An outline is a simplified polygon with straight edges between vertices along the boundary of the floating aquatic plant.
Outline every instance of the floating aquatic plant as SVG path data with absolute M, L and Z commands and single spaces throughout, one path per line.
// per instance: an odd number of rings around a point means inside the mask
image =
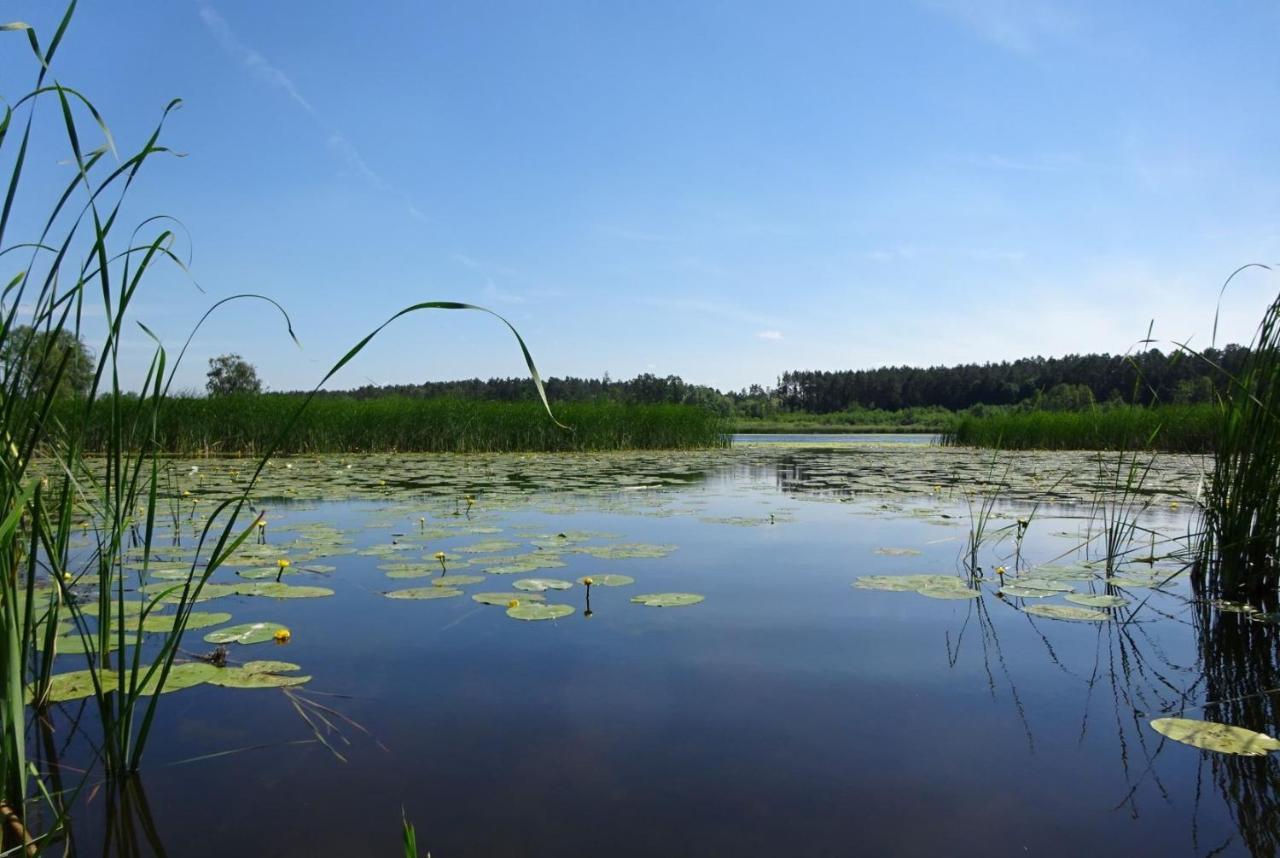
M 1268 735 L 1239 727 L 1210 721 L 1170 717 L 1151 720 L 1150 726 L 1163 735 L 1175 741 L 1205 750 L 1221 753 L 1245 756 L 1263 756 L 1272 751 L 1280 750 L 1280 741 Z
M 704 601 L 705 597 L 699 594 L 687 593 L 656 593 L 636 596 L 631 598 L 632 602 L 652 607 L 676 607 L 693 605 Z
M 508 616 L 519 620 L 532 621 L 557 619 L 574 613 L 574 608 L 568 605 L 519 602 L 515 607 L 508 607 L 506 612 Z

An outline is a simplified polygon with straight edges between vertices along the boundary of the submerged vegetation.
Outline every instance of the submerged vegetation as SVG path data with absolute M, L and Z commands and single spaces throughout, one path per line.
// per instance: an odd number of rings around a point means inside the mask
M 262 454 L 277 444 L 280 453 L 576 451 L 709 448 L 728 445 L 728 424 L 709 410 L 690 405 L 631 405 L 611 403 L 557 405 L 557 418 L 563 426 L 550 422 L 542 402 L 491 402 L 453 398 L 433 399 L 394 397 L 362 399 L 328 396 L 312 400 L 304 417 L 285 438 L 279 440 L 279 429 L 307 399 L 302 393 L 168 398 L 155 415 L 153 437 L 160 450 L 179 455 Z M 85 451 L 96 454 L 108 448 L 111 440 L 109 407 L 99 402 L 89 411 L 76 402 L 59 402 L 52 411 L 56 419 L 83 435 Z

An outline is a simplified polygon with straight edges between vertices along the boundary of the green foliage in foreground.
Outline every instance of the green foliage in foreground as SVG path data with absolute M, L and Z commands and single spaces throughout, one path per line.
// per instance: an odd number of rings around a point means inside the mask
M 1078 411 L 1008 411 L 961 415 L 952 429 L 944 434 L 944 443 L 954 445 L 1014 449 L 1068 450 L 1073 449 L 1118 450 L 1157 450 L 1195 453 L 1212 451 L 1220 420 L 1217 408 L 1211 405 L 1168 406 L 1119 406 Z
M 729 426 L 724 419 L 694 406 L 672 405 L 570 404 L 556 411 L 566 430 L 549 421 L 541 402 L 491 402 L 457 399 L 422 399 L 394 397 L 361 400 L 331 397 L 313 400 L 305 416 L 279 448 L 282 453 L 581 451 L 633 449 L 692 449 L 727 445 Z M 156 419 L 157 448 L 173 454 L 260 454 L 276 442 L 281 427 L 300 406 L 303 396 L 295 394 L 168 399 Z M 86 451 L 99 452 L 107 441 L 109 408 L 100 401 L 94 407 L 84 434 Z M 57 415 L 64 421 L 82 420 L 81 412 L 66 407 Z

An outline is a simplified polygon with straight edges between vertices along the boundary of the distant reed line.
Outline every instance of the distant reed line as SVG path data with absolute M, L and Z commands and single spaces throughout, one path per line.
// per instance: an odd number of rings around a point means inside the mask
M 280 453 L 433 452 L 465 453 L 531 451 L 566 452 L 648 449 L 700 449 L 727 446 L 732 428 L 727 420 L 695 406 L 669 404 L 641 405 L 582 403 L 554 406 L 564 429 L 549 421 L 541 402 L 495 402 L 448 398 L 385 397 L 373 399 L 318 398 L 312 401 L 304 417 L 281 444 Z M 276 442 L 282 425 L 296 411 L 303 397 L 296 394 L 168 398 L 156 415 L 154 442 L 159 450 L 179 455 L 261 454 Z M 100 402 L 87 412 L 71 401 L 55 407 L 56 417 L 83 439 L 85 452 L 96 453 L 108 448 L 110 407 Z
M 1208 453 L 1214 450 L 1222 422 L 1220 410 L 1215 405 L 1168 405 L 1155 407 L 1117 406 L 1078 411 L 1007 411 L 978 416 L 962 415 L 943 436 L 944 444 L 1019 450 L 1152 450 L 1186 453 Z

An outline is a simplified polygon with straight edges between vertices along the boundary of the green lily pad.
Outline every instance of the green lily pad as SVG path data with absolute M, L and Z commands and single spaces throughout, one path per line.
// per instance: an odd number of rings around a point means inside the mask
M 602 546 L 577 546 L 570 549 L 576 552 L 583 553 L 602 559 L 651 558 L 661 558 L 666 556 L 677 548 L 672 545 L 656 545 L 637 543 L 621 543 L 616 545 Z
M 1058 595 L 1056 591 L 1027 588 L 1015 585 L 1008 585 L 1000 588 L 999 592 L 1001 595 L 1010 596 L 1021 598 L 1046 598 L 1051 596 Z
M 520 543 L 506 540 L 491 540 L 477 543 L 455 549 L 457 551 L 466 553 L 489 554 L 495 554 L 511 551 L 520 547 Z
M 434 587 L 458 587 L 481 582 L 486 580 L 484 576 L 476 575 L 460 575 L 444 575 L 437 578 L 432 582 Z
M 471 599 L 482 604 L 507 607 L 513 600 L 521 603 L 534 602 L 540 602 L 545 600 L 545 596 L 539 593 L 517 592 L 490 592 L 473 594 Z
M 593 586 L 613 587 L 629 585 L 634 583 L 635 579 L 630 576 L 618 574 L 595 574 L 597 575 L 587 576 L 578 579 L 578 583 L 582 584 L 586 584 L 586 577 L 590 578 Z
M 1262 756 L 1271 751 L 1280 750 L 1280 741 L 1270 736 L 1239 727 L 1215 722 L 1181 718 L 1161 718 L 1150 721 L 1153 729 L 1170 739 L 1202 749 L 1222 753 L 1246 756 Z
M 1121 607 L 1128 604 L 1127 600 L 1118 596 L 1098 594 L 1088 594 L 1068 593 L 1064 598 L 1070 602 L 1092 608 L 1112 608 Z
M 945 575 L 898 575 L 894 576 L 860 576 L 852 586 L 859 589 L 868 589 L 897 592 L 912 592 L 928 587 L 963 588 L 963 583 L 957 577 Z
M 1053 619 L 1077 621 L 1089 621 L 1094 622 L 1105 621 L 1109 619 L 1109 615 L 1105 612 L 1089 608 L 1063 605 L 1041 604 L 1027 606 L 1022 610 L 1026 613 Z
M 315 586 L 292 585 L 276 582 L 252 582 L 244 584 L 234 585 L 236 595 L 274 597 L 275 598 L 312 598 L 330 596 L 334 594 L 333 590 L 327 588 Z
M 231 643 L 250 644 L 273 640 L 276 632 L 286 628 L 282 625 L 270 622 L 257 622 L 235 625 L 213 631 L 206 634 L 203 639 L 208 643 L 221 644 Z
M 1010 582 L 1014 586 L 1024 589 L 1030 589 L 1047 591 L 1051 593 L 1064 592 L 1069 592 L 1074 589 L 1073 585 L 1067 584 L 1062 582 L 1029 577 L 1016 579 Z
M 693 605 L 704 601 L 705 597 L 699 594 L 687 593 L 656 593 L 636 596 L 631 598 L 631 602 L 653 607 L 676 607 Z
M 540 592 L 550 589 L 559 590 L 566 590 L 572 587 L 572 582 L 566 581 L 559 579 L 541 578 L 520 579 L 513 584 L 516 589 L 525 591 Z
M 573 614 L 575 610 L 572 606 L 560 604 L 522 603 L 516 607 L 507 609 L 507 615 L 516 619 L 529 621 L 544 620 L 552 620 Z
M 922 554 L 922 551 L 910 548 L 901 548 L 884 547 L 873 550 L 875 554 L 883 556 L 918 556 Z
M 981 594 L 979 590 L 960 587 L 947 586 L 943 587 L 932 586 L 934 587 L 922 587 L 915 591 L 921 595 L 937 599 L 969 599 L 980 598 Z
M 449 598 L 463 595 L 463 591 L 451 588 L 428 586 L 430 587 L 420 587 L 391 591 L 384 594 L 387 598 L 396 599 L 421 600 Z
M 215 673 L 204 681 L 213 685 L 234 688 L 274 688 L 301 685 L 309 681 L 311 677 L 306 675 L 294 676 L 284 676 L 279 674 L 300 670 L 299 666 L 285 662 L 271 661 L 246 662 L 242 667 L 215 668 Z

